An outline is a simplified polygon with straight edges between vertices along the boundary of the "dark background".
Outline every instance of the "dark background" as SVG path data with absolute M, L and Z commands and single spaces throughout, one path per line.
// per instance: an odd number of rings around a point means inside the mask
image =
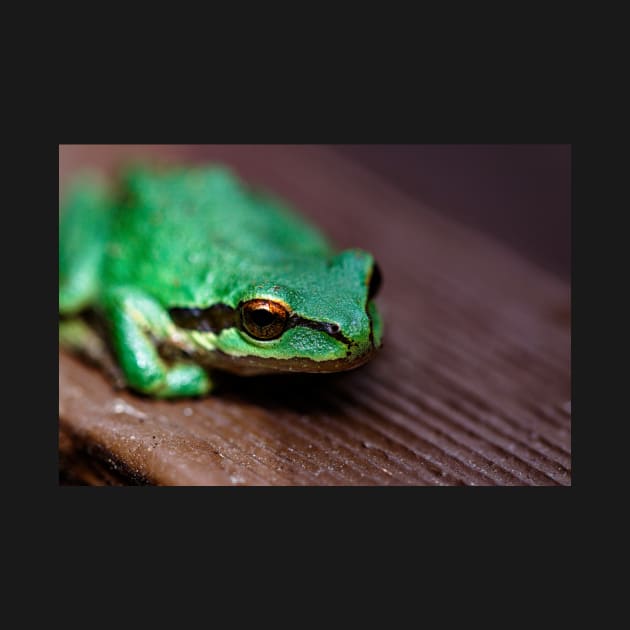
M 536 144 L 418 145 L 331 145 L 332 149 L 414 199 L 449 218 L 490 235 L 540 267 L 566 280 L 570 280 L 571 260 L 571 145 Z M 265 147 L 258 145 L 73 145 L 60 149 L 60 175 L 89 165 L 112 166 L 131 157 L 161 156 L 177 161 L 212 159 L 217 153 L 234 159 L 236 164 L 245 168 L 243 175 L 257 172 L 257 160 L 264 159 Z M 290 161 L 281 167 L 290 170 Z
M 535 144 L 441 145 L 334 145 L 338 151 L 396 184 L 407 193 L 449 217 L 492 235 L 540 266 L 566 280 L 570 279 L 571 253 L 571 145 Z

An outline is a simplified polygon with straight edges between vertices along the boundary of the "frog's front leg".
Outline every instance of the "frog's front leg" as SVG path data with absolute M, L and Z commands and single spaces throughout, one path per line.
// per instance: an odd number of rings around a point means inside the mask
M 156 347 L 156 342 L 167 339 L 174 330 L 174 326 L 168 315 L 161 305 L 143 292 L 129 288 L 118 288 L 109 292 L 105 299 L 105 309 L 112 328 L 113 345 L 128 385 L 137 391 L 159 397 L 197 396 L 210 392 L 211 382 L 205 370 L 197 364 L 181 361 L 168 365 L 160 356 Z

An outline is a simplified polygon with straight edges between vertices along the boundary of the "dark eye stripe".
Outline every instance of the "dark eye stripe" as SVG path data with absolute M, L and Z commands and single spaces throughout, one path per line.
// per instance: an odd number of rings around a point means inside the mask
M 236 325 L 236 317 L 235 310 L 231 307 L 225 304 L 217 304 L 205 309 L 201 309 L 184 307 L 173 307 L 168 310 L 170 316 L 172 320 L 178 327 L 190 330 L 194 330 L 204 332 L 211 332 L 217 334 L 223 329 L 232 327 Z
M 290 328 L 298 326 L 306 327 L 325 332 L 332 337 L 348 346 L 352 343 L 341 331 L 340 328 L 337 324 L 333 324 L 326 322 L 320 322 L 300 317 L 294 314 L 290 319 L 287 328 Z
M 218 334 L 226 328 L 239 327 L 239 318 L 236 310 L 228 305 L 220 303 L 204 309 L 185 307 L 173 307 L 168 310 L 169 315 L 176 326 L 185 329 Z M 305 327 L 324 332 L 349 347 L 352 343 L 341 331 L 339 325 L 307 319 L 294 314 L 289 318 L 285 330 L 296 327 Z

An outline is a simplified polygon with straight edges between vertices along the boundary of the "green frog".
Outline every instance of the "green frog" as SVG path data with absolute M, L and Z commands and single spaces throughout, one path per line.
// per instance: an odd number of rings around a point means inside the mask
M 59 229 L 59 291 L 60 343 L 80 349 L 90 344 L 91 333 L 83 315 L 89 311 L 105 322 L 110 344 L 126 385 L 136 391 L 156 398 L 202 396 L 212 391 L 212 370 L 223 370 L 243 375 L 277 372 L 332 372 L 353 369 L 367 362 L 382 344 L 383 324 L 374 302 L 382 277 L 373 255 L 358 248 L 336 252 L 320 231 L 302 219 L 285 201 L 246 185 L 231 169 L 221 165 L 154 167 L 136 166 L 125 169 L 112 185 L 96 174 L 84 174 L 74 179 L 62 204 Z

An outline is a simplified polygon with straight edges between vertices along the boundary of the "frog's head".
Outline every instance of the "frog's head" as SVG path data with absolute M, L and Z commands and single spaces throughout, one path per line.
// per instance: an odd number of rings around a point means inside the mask
M 344 251 L 328 259 L 287 261 L 260 272 L 259 277 L 232 291 L 222 305 L 206 310 L 207 330 L 213 330 L 212 340 L 213 362 L 225 369 L 242 373 L 274 371 L 328 372 L 352 369 L 366 362 L 382 343 L 382 322 L 373 301 L 381 282 L 381 274 L 373 256 L 361 250 L 354 249 Z M 203 346 L 204 332 L 195 332 L 195 342 Z

